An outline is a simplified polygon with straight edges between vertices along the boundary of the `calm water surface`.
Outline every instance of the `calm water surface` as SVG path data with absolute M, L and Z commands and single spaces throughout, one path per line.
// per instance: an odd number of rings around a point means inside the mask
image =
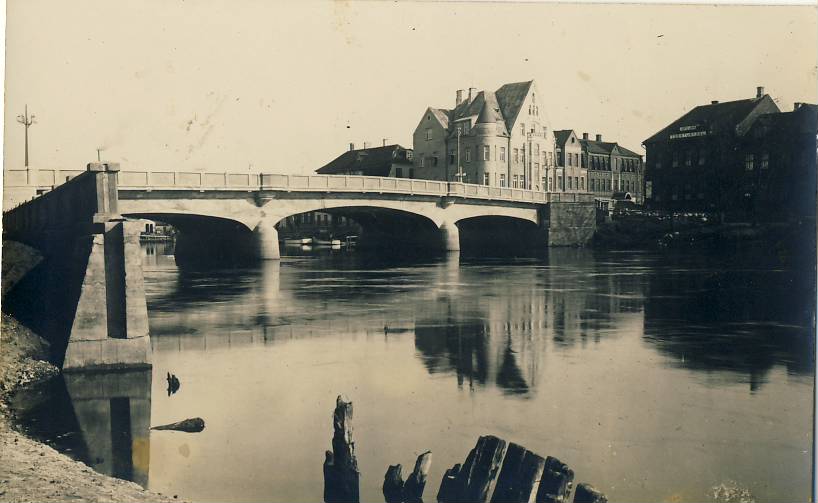
M 810 497 L 814 363 L 808 313 L 811 306 L 797 272 L 734 257 L 691 256 L 680 258 L 634 252 L 610 253 L 559 249 L 540 259 L 471 260 L 455 257 L 387 263 L 348 254 L 288 257 L 257 269 L 180 272 L 160 247 L 150 246 L 145 258 L 153 353 L 153 371 L 68 379 L 53 386 L 29 415 L 30 428 L 46 433 L 54 444 L 107 473 L 135 480 L 152 490 L 200 501 L 322 501 L 322 453 L 330 447 L 332 410 L 338 393 L 348 394 L 355 406 L 355 437 L 363 501 L 383 501 L 380 486 L 389 463 L 411 468 L 417 454 L 431 448 L 434 459 L 425 498 L 433 502 L 444 470 L 464 458 L 480 434 L 494 434 L 539 453 L 556 456 L 615 501 L 706 501 L 713 486 L 733 482 L 751 491 L 757 501 L 805 501 Z M 147 427 L 198 416 L 206 420 L 202 433 L 148 431 Z M 180 377 L 181 390 L 168 396 L 165 378 L 167 371 Z

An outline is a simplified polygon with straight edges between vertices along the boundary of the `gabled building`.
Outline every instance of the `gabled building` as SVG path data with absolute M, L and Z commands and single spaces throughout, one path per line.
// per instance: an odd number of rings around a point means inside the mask
M 413 153 L 411 149 L 407 149 L 397 144 L 379 147 L 355 149 L 354 144 L 350 144 L 350 150 L 340 155 L 332 161 L 315 171 L 319 174 L 346 175 L 355 175 L 385 177 L 414 178 Z
M 469 89 L 467 95 L 463 89 L 456 92 L 455 106 L 449 109 L 427 107 L 416 128 L 413 137 L 415 157 L 414 165 L 417 178 L 475 183 L 493 186 L 547 191 L 544 181 L 554 177 L 555 146 L 553 133 L 538 100 L 537 86 L 534 81 L 504 84 L 495 91 Z
M 745 214 L 751 204 L 752 195 L 748 196 L 742 188 L 747 186 L 755 175 L 754 168 L 748 168 L 744 150 L 746 142 L 744 137 L 758 118 L 766 114 L 776 114 L 781 112 L 770 96 L 764 93 L 764 87 L 759 87 L 754 98 L 721 103 L 714 101 L 707 105 L 697 106 L 643 142 L 646 149 L 645 193 L 648 206 L 675 211 L 708 211 L 723 214 Z
M 582 148 L 576 133 L 572 130 L 559 130 L 555 133 L 555 153 L 556 159 L 553 176 L 553 183 L 556 191 L 571 192 L 586 192 L 588 173 L 581 163 Z M 550 175 L 547 186 L 551 187 L 552 183 Z
M 615 200 L 614 195 L 619 194 L 618 198 L 624 198 L 640 205 L 644 202 L 644 169 L 641 155 L 614 142 L 605 142 L 600 134 L 596 135 L 594 140 L 590 139 L 588 133 L 584 133 L 580 142 L 582 148 L 581 165 L 588 169 L 588 190 L 595 195 L 598 207 L 605 209 Z

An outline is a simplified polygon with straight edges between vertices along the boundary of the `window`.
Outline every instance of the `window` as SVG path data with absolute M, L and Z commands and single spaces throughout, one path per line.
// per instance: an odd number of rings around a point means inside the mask
M 558 175 L 557 178 L 557 188 L 558 190 L 561 189 L 563 184 L 561 175 Z
M 432 140 L 433 134 L 432 135 L 432 130 L 431 128 L 427 128 L 426 131 L 426 139 L 427 141 Z
M 470 130 L 470 120 L 466 120 L 463 124 L 463 134 L 469 134 Z
M 769 153 L 765 151 L 762 155 L 761 164 L 761 169 L 768 169 L 769 167 Z
M 540 166 L 539 163 L 534 163 L 534 169 L 537 171 L 539 171 Z
M 506 175 L 504 174 L 500 174 L 500 187 L 506 187 Z
M 574 177 L 574 187 L 577 189 L 579 189 L 579 177 Z
M 567 189 L 571 190 L 573 188 L 573 184 L 572 182 L 573 178 L 569 176 L 567 178 L 566 176 L 567 185 Z
M 524 165 L 526 161 L 526 152 L 525 148 L 522 148 L 521 151 L 521 160 Z
M 579 166 L 580 162 L 579 157 L 580 159 L 580 157 L 579 153 L 575 153 L 574 156 L 574 164 L 575 166 Z
M 432 167 L 437 167 L 438 165 L 439 160 L 438 156 L 433 156 L 432 159 Z
M 420 167 L 424 167 L 425 165 L 424 159 L 426 159 L 422 156 L 418 156 L 418 166 Z
M 402 178 L 403 176 L 403 172 L 402 168 L 398 167 L 396 168 L 395 169 L 395 177 Z
M 501 161 L 505 161 L 506 159 L 506 151 L 505 147 L 500 147 L 500 159 Z
M 450 152 L 449 155 L 449 165 L 453 165 L 455 164 L 456 156 L 454 152 Z
M 414 173 L 414 168 L 409 168 L 409 177 L 410 179 L 414 179 L 415 178 Z
M 585 190 L 585 179 L 584 177 L 580 177 L 580 188 L 581 190 Z
M 535 144 L 534 147 L 534 155 L 538 157 L 539 157 L 540 153 L 540 148 L 539 144 Z
M 549 191 L 553 190 L 553 179 L 554 178 L 550 177 L 548 179 L 548 189 Z
M 471 162 L 471 148 L 467 146 L 466 148 L 465 146 L 465 162 Z
M 573 155 L 569 153 L 567 153 L 567 166 L 573 166 L 572 162 L 573 160 Z
M 612 180 L 608 179 L 606 181 L 606 189 L 607 191 L 611 191 L 611 181 Z
M 521 133 L 524 137 L 526 134 L 525 124 L 521 123 Z
M 515 163 L 518 162 L 519 162 L 519 149 L 515 148 L 513 150 L 513 159 Z
M 745 167 L 746 171 L 752 171 L 754 168 L 754 154 L 746 154 L 745 159 Z
M 677 167 L 679 166 L 679 154 L 676 152 L 674 152 L 672 158 L 672 167 L 676 168 Z
M 547 151 L 547 164 L 548 166 L 552 166 L 553 164 L 553 153 L 549 151 L 548 153 Z
M 692 163 L 693 151 L 687 151 L 686 153 L 685 162 L 685 166 L 688 167 L 692 166 Z
M 488 172 L 485 172 L 483 178 L 483 185 L 489 185 L 490 175 Z
M 514 188 L 518 188 L 519 178 L 519 176 L 517 175 L 513 175 L 513 179 L 512 186 Z
M 542 185 L 542 190 L 545 191 L 548 186 L 547 183 L 547 179 L 546 177 L 542 177 L 541 181 Z
M 706 164 L 707 151 L 704 149 L 700 149 L 699 152 L 698 165 L 701 166 Z
M 485 161 L 489 161 L 490 159 L 490 146 L 486 145 L 484 146 L 483 147 L 483 160 Z

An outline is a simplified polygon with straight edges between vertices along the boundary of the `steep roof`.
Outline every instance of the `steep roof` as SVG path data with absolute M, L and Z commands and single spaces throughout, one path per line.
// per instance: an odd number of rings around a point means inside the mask
M 554 131 L 555 140 L 558 146 L 561 146 L 565 144 L 573 131 L 574 130 L 560 130 Z
M 715 103 L 697 106 L 643 142 L 646 143 L 667 140 L 670 134 L 678 133 L 681 126 L 698 126 L 714 133 L 734 133 L 740 135 L 744 133 L 752 120 L 757 114 L 779 112 L 778 108 L 770 97 L 766 94 L 760 98 L 747 99 L 721 103 Z
M 642 155 L 633 151 L 622 146 L 617 143 L 616 148 L 620 155 L 626 157 L 637 157 L 641 158 L 643 156 Z
M 393 164 L 412 164 L 407 158 L 407 149 L 399 145 L 395 144 L 386 146 L 353 150 L 345 152 L 326 165 L 315 171 L 319 174 L 347 174 L 353 172 L 360 172 L 366 176 L 388 176 Z
M 610 155 L 614 149 L 618 145 L 613 142 L 606 142 L 591 140 L 581 139 L 580 142 L 582 146 L 588 153 L 595 154 L 599 154 Z
M 530 81 L 505 84 L 498 89 L 495 94 L 502 114 L 505 120 L 507 129 L 511 130 L 515 122 L 524 101 L 534 81 Z
M 436 118 L 441 124 L 444 129 L 448 129 L 451 112 L 450 110 L 444 109 L 434 108 L 430 107 L 429 110 Z

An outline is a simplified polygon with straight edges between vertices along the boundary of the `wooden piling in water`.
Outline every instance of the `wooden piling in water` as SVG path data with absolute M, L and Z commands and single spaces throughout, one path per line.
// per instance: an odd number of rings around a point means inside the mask
M 426 483 L 427 478 L 432 462 L 432 455 L 431 451 L 426 451 L 418 456 L 413 471 L 407 479 L 404 485 L 404 499 L 405 503 L 422 503 L 422 498 Z
M 545 459 L 540 456 L 529 451 L 518 444 L 510 443 L 508 447 L 491 501 L 493 503 L 526 503 L 533 502 L 545 465 Z
M 605 495 L 593 488 L 590 484 L 585 483 L 581 483 L 577 485 L 574 496 L 574 503 L 607 503 L 607 499 Z
M 457 465 L 447 472 L 442 482 L 438 495 L 438 502 L 443 503 L 459 503 L 463 502 L 476 503 L 483 503 L 487 502 L 490 486 L 496 476 L 502 462 L 506 447 L 506 442 L 494 436 L 489 435 L 480 437 L 475 447 L 469 453 L 464 464 L 460 467 Z
M 403 467 L 399 464 L 395 465 L 390 465 L 387 470 L 384 478 L 384 482 L 382 488 L 383 493 L 386 503 L 404 503 L 404 483 L 401 472 Z
M 352 402 L 342 395 L 339 395 L 336 400 L 336 406 L 333 416 L 333 426 L 332 451 L 326 451 L 324 466 L 324 499 L 326 503 L 359 503 L 359 472 L 354 451 L 353 430 L 352 424 L 353 414 Z
M 545 461 L 545 465 L 540 484 L 536 497 L 536 503 L 565 503 L 569 501 L 569 497 L 573 482 L 574 476 L 573 470 L 556 458 L 548 456 Z

